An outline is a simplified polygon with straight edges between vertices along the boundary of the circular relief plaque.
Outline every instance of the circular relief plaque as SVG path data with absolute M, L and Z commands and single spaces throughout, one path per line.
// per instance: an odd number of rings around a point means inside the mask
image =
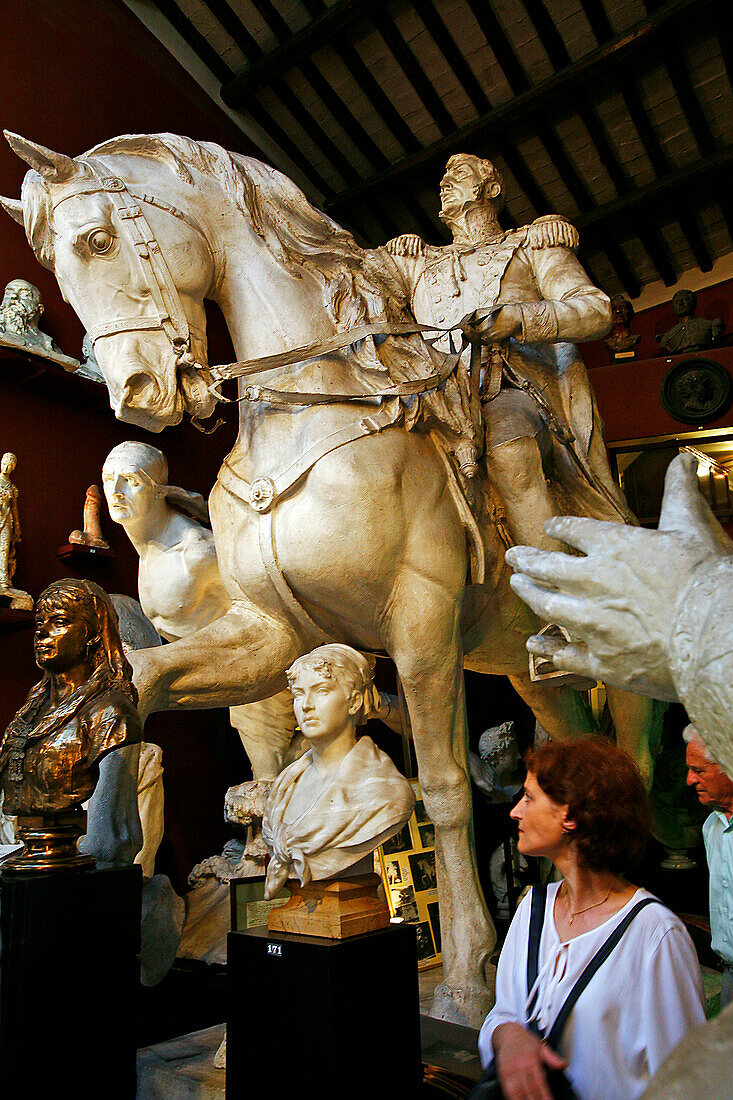
M 720 416 L 730 403 L 733 385 L 729 374 L 721 365 L 711 360 L 700 358 L 690 358 L 677 363 L 668 370 L 663 379 L 660 394 L 663 407 L 672 417 L 684 423 L 700 425 L 713 420 Z

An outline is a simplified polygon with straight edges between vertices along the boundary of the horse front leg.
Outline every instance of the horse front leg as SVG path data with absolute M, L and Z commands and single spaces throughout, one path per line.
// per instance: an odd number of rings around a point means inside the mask
M 442 601 L 435 607 L 436 594 L 434 589 L 409 602 L 410 612 L 394 615 L 399 624 L 392 654 L 400 676 L 411 721 L 424 805 L 435 826 L 436 864 L 443 947 L 444 980 L 435 992 L 431 1015 L 468 1026 L 479 1027 L 492 1004 L 492 991 L 486 981 L 486 963 L 497 939 L 481 890 L 473 845 L 471 795 L 467 759 L 467 741 L 462 654 L 457 605 Z M 420 639 L 430 639 L 430 649 L 415 648 Z M 434 604 L 432 613 L 424 614 L 430 602 Z
M 651 698 L 627 692 L 621 689 L 606 685 L 606 698 L 616 731 L 617 745 L 631 755 L 641 772 L 646 788 L 650 790 L 653 778 L 654 756 L 661 743 L 663 720 L 668 704 Z
M 168 645 L 132 652 L 129 656 L 139 697 L 139 709 L 143 720 L 153 711 L 200 709 L 237 706 L 268 697 L 286 686 L 285 670 L 306 648 L 298 633 L 285 621 L 262 611 L 243 599 L 235 602 L 226 614 L 198 632 Z

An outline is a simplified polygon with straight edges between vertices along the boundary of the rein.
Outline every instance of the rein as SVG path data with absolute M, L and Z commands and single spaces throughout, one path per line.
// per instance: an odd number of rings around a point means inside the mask
M 370 337 L 404 336 L 430 332 L 445 334 L 460 328 L 474 316 L 470 313 L 455 326 L 445 327 L 407 322 L 389 322 L 384 318 L 281 353 L 210 367 L 197 363 L 192 355 L 190 327 L 177 288 L 159 243 L 143 211 L 143 204 L 151 205 L 185 222 L 205 240 L 202 230 L 192 218 L 176 207 L 152 195 L 131 190 L 120 177 L 102 176 L 89 164 L 94 177 L 69 188 L 52 208 L 73 197 L 103 193 L 108 196 L 120 220 L 120 228 L 133 246 L 150 291 L 156 311 L 152 314 L 113 318 L 90 328 L 88 334 L 92 345 L 101 338 L 126 332 L 162 331 L 169 340 L 178 368 L 196 368 L 213 380 L 202 384 L 221 403 L 260 402 L 282 406 L 372 402 L 430 392 L 442 386 L 455 370 L 461 355 L 470 342 L 464 331 L 460 350 L 448 356 L 443 367 L 424 378 L 398 383 L 384 389 L 362 394 L 344 393 L 295 393 L 257 385 L 244 387 L 238 398 L 228 398 L 220 390 L 221 383 L 231 379 L 247 377 L 340 351 Z M 193 423 L 204 431 L 194 416 Z
M 206 388 L 219 400 L 225 403 L 256 402 L 263 401 L 273 405 L 290 406 L 305 406 L 336 403 L 361 403 L 425 393 L 439 388 L 453 373 L 463 352 L 470 341 L 464 332 L 460 349 L 447 357 L 444 366 L 426 377 L 398 383 L 380 390 L 356 394 L 352 393 L 282 391 L 259 385 L 245 386 L 236 398 L 226 398 L 218 387 L 225 381 L 249 376 L 305 361 L 342 350 L 368 337 L 407 335 L 429 332 L 448 333 L 459 327 L 473 314 L 469 315 L 456 325 L 449 328 L 418 324 L 414 322 L 392 323 L 385 320 L 357 326 L 345 332 L 298 347 L 285 352 L 209 368 L 209 372 L 215 381 Z

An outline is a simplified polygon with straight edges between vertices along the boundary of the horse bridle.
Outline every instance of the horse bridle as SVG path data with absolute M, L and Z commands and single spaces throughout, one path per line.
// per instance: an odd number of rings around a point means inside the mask
M 170 343 L 177 370 L 189 368 L 208 374 L 208 367 L 196 361 L 191 346 L 191 329 L 176 285 L 158 240 L 144 213 L 143 204 L 155 207 L 188 224 L 209 247 L 204 233 L 194 219 L 173 205 L 147 193 L 142 193 L 129 189 L 125 181 L 115 176 L 102 176 L 89 164 L 93 177 L 68 188 L 52 207 L 52 211 L 69 199 L 80 195 L 107 194 L 118 216 L 122 233 L 133 246 L 156 312 L 130 317 L 117 317 L 91 327 L 87 332 L 92 345 L 101 338 L 128 332 L 161 331 Z M 202 383 L 199 394 L 202 399 L 209 386 Z M 191 376 L 188 381 L 191 388 L 195 388 L 195 379 Z
M 134 192 L 120 177 L 100 175 L 92 165 L 86 164 L 93 176 L 71 187 L 51 206 L 53 210 L 68 199 L 81 195 L 107 194 L 118 216 L 121 227 L 135 251 L 156 309 L 156 314 L 115 318 L 90 328 L 87 333 L 93 346 L 100 338 L 127 332 L 162 331 L 169 341 L 175 358 L 176 370 L 195 369 L 203 376 L 200 385 L 192 374 L 187 379 L 189 386 L 197 390 L 203 404 L 203 391 L 224 402 L 229 401 L 218 388 L 225 380 L 253 375 L 342 350 L 368 337 L 401 336 L 430 332 L 446 333 L 463 326 L 471 315 L 453 327 L 423 325 L 413 322 L 391 322 L 383 318 L 294 349 L 268 356 L 211 367 L 198 363 L 192 354 L 190 326 L 176 285 L 155 234 L 144 213 L 143 204 L 155 207 L 187 223 L 209 247 L 201 227 L 186 213 L 151 194 Z M 257 386 L 245 387 L 238 400 L 263 401 L 273 404 L 313 404 L 364 401 L 423 393 L 439 388 L 452 373 L 467 342 L 465 338 L 460 351 L 448 357 L 445 367 L 424 378 L 394 385 L 382 391 L 362 394 L 297 394 Z M 194 424 L 202 430 L 197 418 L 192 417 Z

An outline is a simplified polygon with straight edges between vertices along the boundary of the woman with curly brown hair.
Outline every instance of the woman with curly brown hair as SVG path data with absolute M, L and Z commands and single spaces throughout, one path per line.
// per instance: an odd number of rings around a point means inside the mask
M 689 1029 L 705 1021 L 700 970 L 691 940 L 679 919 L 644 889 L 636 888 L 624 876 L 642 856 L 648 839 L 648 805 L 642 779 L 630 756 L 601 740 L 547 745 L 529 753 L 523 795 L 510 814 L 518 824 L 520 853 L 549 859 L 562 876 L 562 881 L 534 888 L 517 909 L 499 960 L 495 1005 L 480 1032 L 479 1047 L 484 1065 L 495 1058 L 495 1072 L 506 1100 L 550 1100 L 568 1087 L 565 1082 L 550 1083 L 562 1069 L 579 1100 L 634 1100 L 642 1095 L 656 1069 Z

